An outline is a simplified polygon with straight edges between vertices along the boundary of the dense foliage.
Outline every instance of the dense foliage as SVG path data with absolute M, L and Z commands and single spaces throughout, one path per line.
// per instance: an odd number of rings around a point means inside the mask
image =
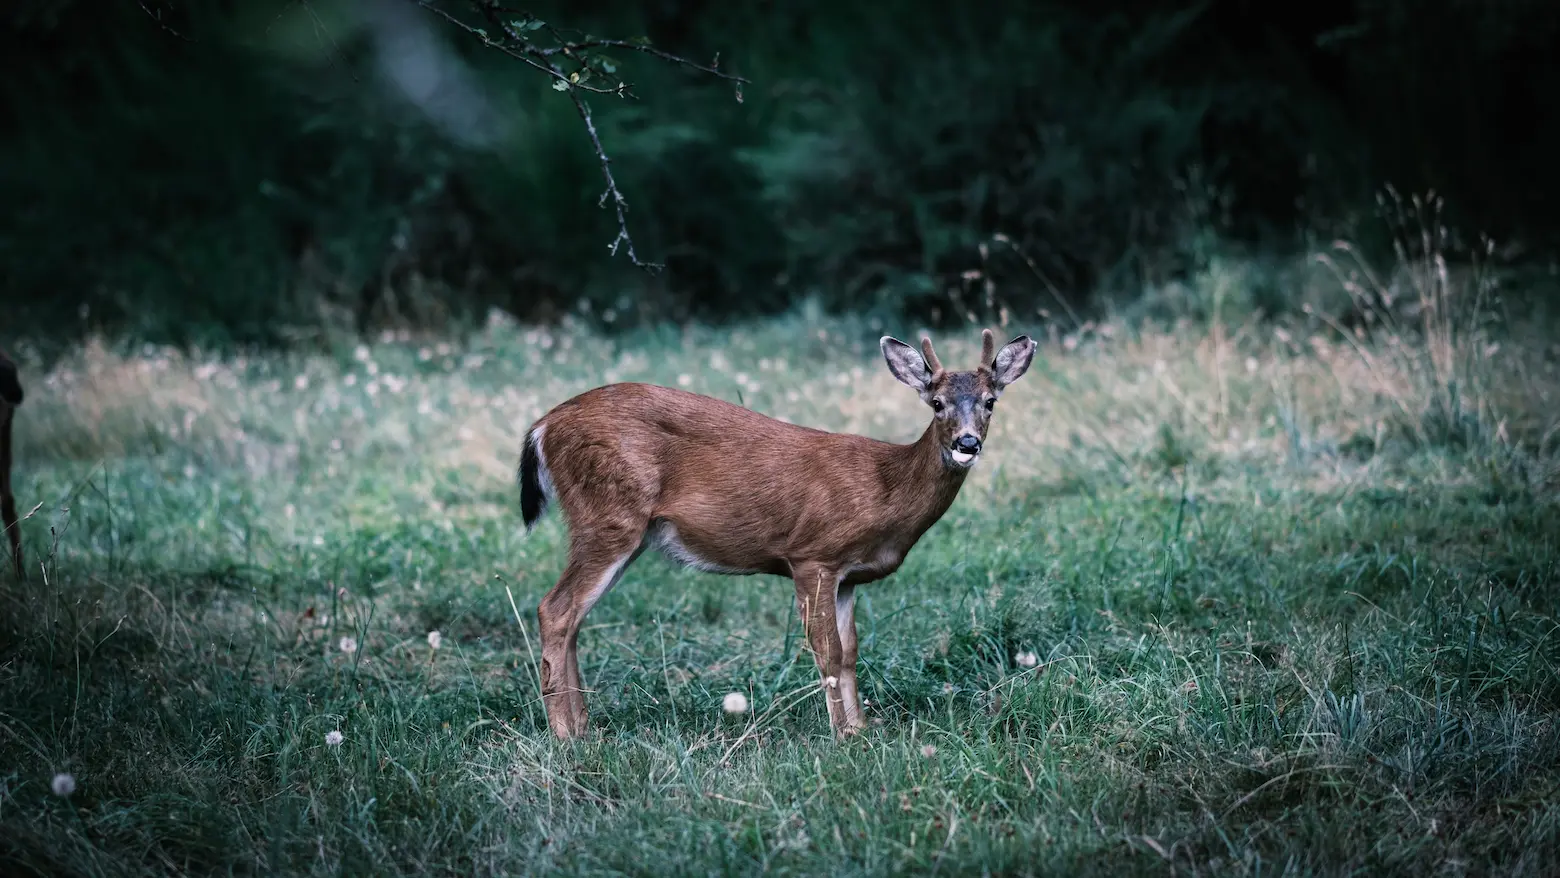
M 601 173 L 574 108 L 537 73 L 409 2 L 87 4 L 76 0 L 28 0 L 5 12 L 5 99 L 20 124 L 0 147 L 6 205 L 0 227 L 0 274 L 12 321 L 0 334 L 68 335 L 95 326 L 158 340 L 261 341 L 390 323 L 431 325 L 499 306 L 530 320 L 578 310 L 619 326 L 646 316 L 710 319 L 783 310 L 798 303 L 931 321 L 1006 307 L 1017 312 L 1133 296 L 1235 247 L 1281 253 L 1368 209 L 1382 184 L 1446 194 L 1459 226 L 1542 247 L 1552 240 L 1559 126 L 1543 104 L 1560 77 L 1545 51 L 1560 31 L 1543 2 L 1362 0 L 1284 8 L 1239 0 L 1195 4 L 1046 2 L 962 7 L 932 4 L 612 2 L 587 10 L 533 6 L 548 21 L 619 37 L 646 35 L 656 44 L 751 78 L 740 104 L 729 84 L 642 56 L 616 57 L 639 99 L 591 96 L 598 127 L 630 206 L 629 223 L 643 256 L 668 264 L 653 277 L 606 253 L 616 222 L 599 204 Z

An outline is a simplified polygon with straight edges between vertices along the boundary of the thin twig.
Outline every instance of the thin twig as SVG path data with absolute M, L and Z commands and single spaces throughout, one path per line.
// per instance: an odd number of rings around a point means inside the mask
M 165 22 L 163 18 L 163 9 L 153 10 L 144 0 L 140 0 L 139 6 L 158 26 L 163 31 L 184 42 L 195 43 L 194 39 L 188 37 Z
M 722 72 L 718 69 L 719 58 L 718 54 L 711 66 L 702 65 L 684 58 L 647 45 L 620 40 L 598 39 L 561 45 L 537 50 L 544 56 L 563 55 L 570 58 L 579 51 L 596 48 L 620 48 L 648 54 L 661 60 L 691 69 L 705 74 L 736 83 L 746 84 L 750 81 L 741 76 Z
M 495 40 L 482 29 L 474 27 L 459 19 L 427 0 L 414 0 L 416 5 L 439 16 L 475 37 L 488 47 L 496 49 L 550 76 L 567 82 L 567 77 L 550 65 L 542 63 L 528 56 L 523 52 L 510 48 L 502 42 Z
M 620 191 L 611 170 L 609 157 L 605 152 L 594 124 L 589 107 L 575 90 L 571 89 L 569 93 L 591 140 L 600 164 L 606 187 L 598 201 L 598 206 L 604 206 L 608 198 L 612 199 L 618 225 L 618 233 L 609 247 L 609 252 L 615 256 L 620 246 L 624 247 L 632 264 L 653 274 L 658 272 L 665 266 L 658 263 L 646 263 L 638 257 L 628 230 L 626 218 L 627 203 Z

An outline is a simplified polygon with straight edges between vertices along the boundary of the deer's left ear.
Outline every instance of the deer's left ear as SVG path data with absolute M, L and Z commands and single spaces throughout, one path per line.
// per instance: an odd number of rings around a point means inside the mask
M 1004 388 L 1018 380 L 1028 369 L 1031 365 L 1036 347 L 1036 342 L 1026 335 L 1014 339 L 997 352 L 993 366 L 993 380 L 999 389 Z

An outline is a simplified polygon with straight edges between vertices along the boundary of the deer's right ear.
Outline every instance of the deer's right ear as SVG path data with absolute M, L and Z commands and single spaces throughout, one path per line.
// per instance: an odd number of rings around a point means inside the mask
M 908 344 L 890 336 L 885 336 L 880 339 L 880 348 L 891 372 L 895 378 L 924 396 L 929 390 L 932 374 L 921 354 Z

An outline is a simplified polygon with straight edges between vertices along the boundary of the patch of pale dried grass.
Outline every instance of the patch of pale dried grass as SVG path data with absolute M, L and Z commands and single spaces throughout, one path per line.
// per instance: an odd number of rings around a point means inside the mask
M 240 360 L 203 359 L 162 349 L 122 355 L 93 340 L 58 363 L 29 397 L 26 417 L 17 420 L 23 456 L 108 458 L 189 447 L 250 469 L 257 478 L 284 472 L 304 458 L 325 459 L 325 478 L 348 476 L 368 466 L 397 468 L 430 503 L 437 473 L 489 484 L 477 493 L 509 490 L 523 430 L 546 409 L 587 388 L 613 380 L 647 380 L 720 396 L 795 423 L 903 442 L 913 440 L 927 423 L 925 407 L 881 367 L 874 346 L 841 344 L 839 330 L 759 323 L 721 339 L 689 337 L 663 350 L 627 350 L 581 329 L 549 330 L 499 323 L 460 346 L 442 343 L 435 349 L 388 339 L 343 363 L 324 357 L 297 358 L 263 367 Z M 1185 324 L 1162 328 L 1111 322 L 1044 337 L 1031 372 L 1003 398 L 993 428 L 991 457 L 1008 477 L 1049 480 L 1067 477 L 1081 446 L 1129 463 L 1151 454 L 1169 431 L 1202 454 L 1257 464 L 1293 462 L 1296 440 L 1326 449 L 1355 436 L 1379 436 L 1388 422 L 1426 404 L 1435 387 L 1412 358 L 1390 348 L 1410 341 L 1360 339 L 1322 330 L 1305 337 L 1252 322 L 1210 330 Z M 1480 387 L 1497 389 L 1476 403 L 1499 423 L 1533 422 L 1536 433 L 1554 433 L 1556 420 L 1539 396 L 1550 384 L 1531 380 L 1533 353 L 1514 343 L 1499 347 L 1479 339 L 1482 347 L 1449 352 L 1481 370 Z M 966 368 L 978 359 L 978 330 L 934 339 L 944 362 Z M 974 478 L 989 479 L 995 466 L 987 465 Z

